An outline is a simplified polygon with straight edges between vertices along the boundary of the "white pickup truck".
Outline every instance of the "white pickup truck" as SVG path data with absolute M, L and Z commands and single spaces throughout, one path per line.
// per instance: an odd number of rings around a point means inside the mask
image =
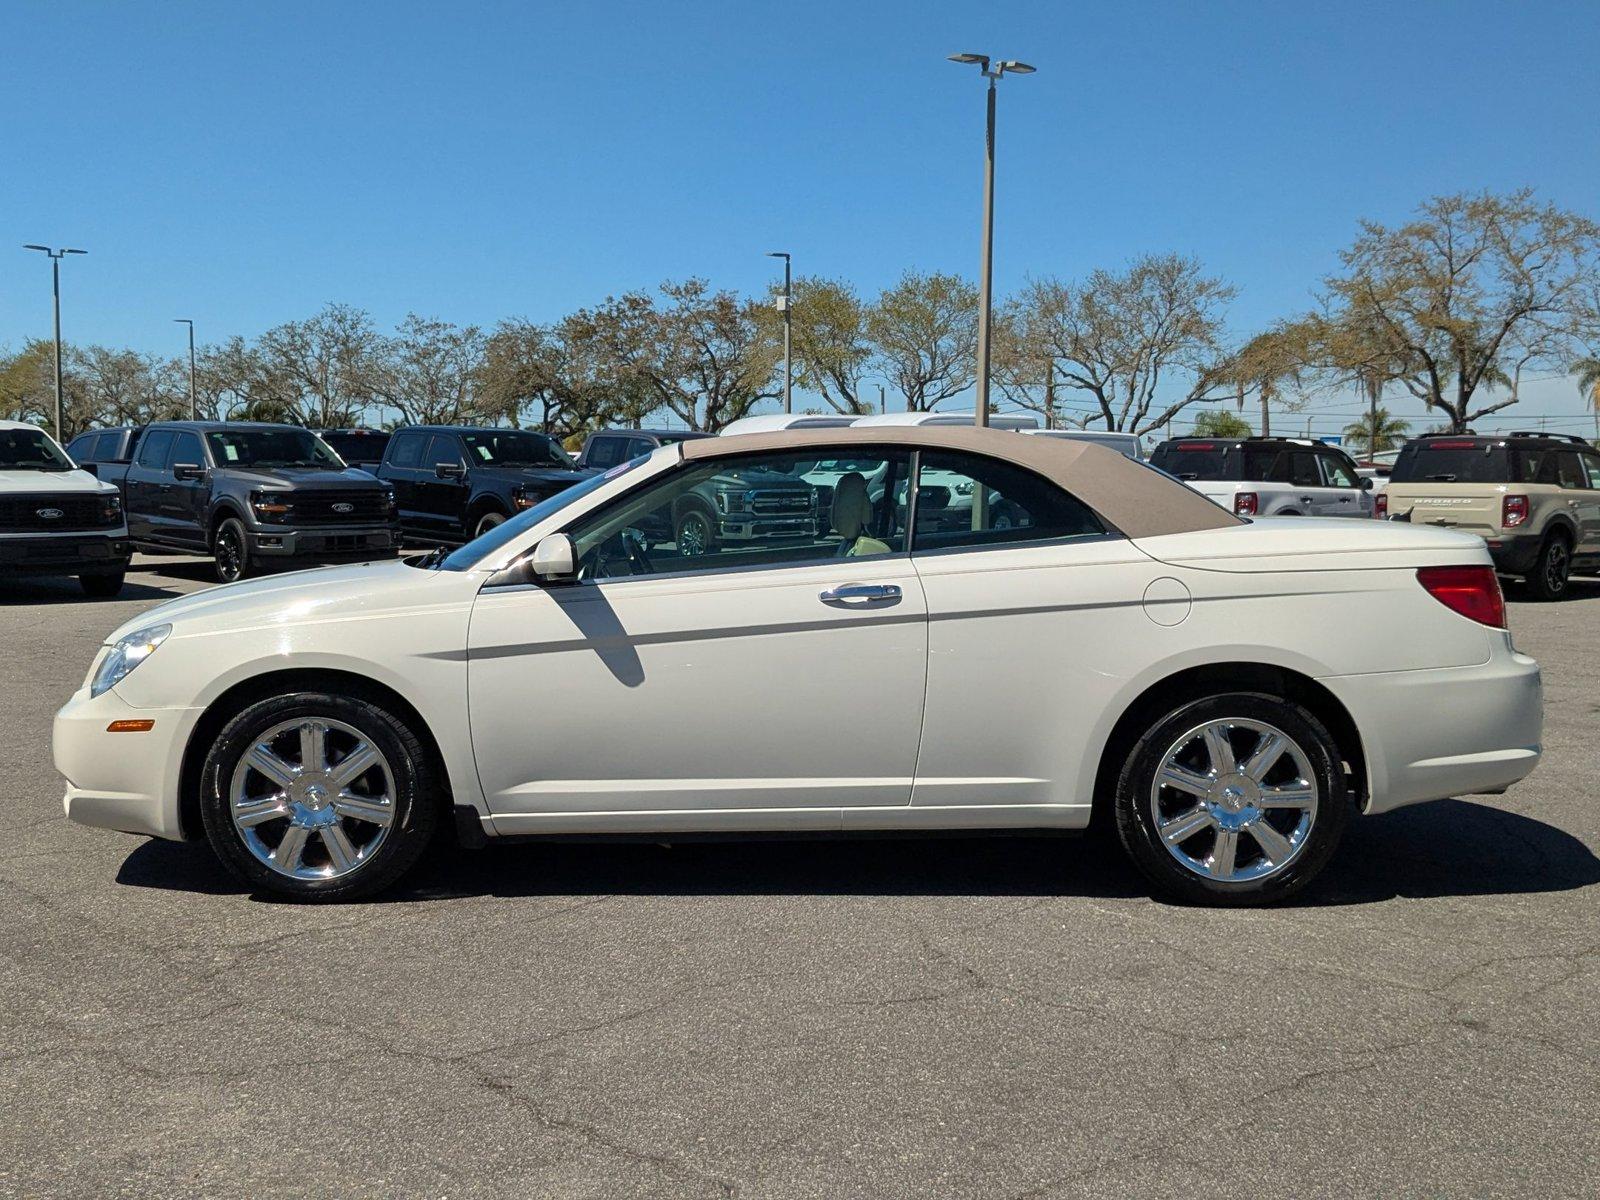
M 1360 478 L 1353 461 L 1336 447 L 1307 439 L 1265 437 L 1231 438 L 1190 437 L 1165 440 L 1153 452 L 1150 463 L 1240 516 L 1320 516 L 1370 518 L 1373 514 L 1372 480 Z
M 0 586 L 25 575 L 76 575 L 89 596 L 110 597 L 120 592 L 131 555 L 131 546 L 118 488 L 77 467 L 53 439 L 35 426 L 15 421 L 0 421 Z

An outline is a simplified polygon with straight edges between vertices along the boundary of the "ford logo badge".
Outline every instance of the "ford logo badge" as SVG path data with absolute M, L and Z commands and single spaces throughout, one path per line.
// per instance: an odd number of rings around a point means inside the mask
M 348 514 L 355 511 L 355 507 L 352 503 L 344 502 L 338 502 L 331 506 L 334 512 L 342 514 Z
M 36 515 L 45 520 L 53 520 L 61 518 L 64 515 L 61 509 L 50 507 L 36 509 Z

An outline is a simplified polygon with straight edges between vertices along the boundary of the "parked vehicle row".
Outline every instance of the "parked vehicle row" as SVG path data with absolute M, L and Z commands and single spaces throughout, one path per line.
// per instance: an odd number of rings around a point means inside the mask
M 97 597 L 115 596 L 121 589 L 132 552 L 120 492 L 79 468 L 49 435 L 30 424 L 0 420 L 0 575 L 11 577 L 46 575 L 75 575 L 87 594 Z
M 691 835 L 1076 829 L 1107 823 L 1156 891 L 1201 904 L 1261 903 L 1289 896 L 1319 874 L 1352 818 L 1435 798 L 1508 788 L 1539 762 L 1541 710 L 1538 664 L 1514 650 L 1484 539 L 1400 522 L 1243 520 L 1164 474 L 1090 444 L 968 428 L 881 426 L 683 440 L 628 459 L 532 505 L 453 552 L 261 580 L 174 601 L 115 630 L 55 722 L 54 751 L 72 821 L 167 838 L 202 838 L 248 886 L 314 901 L 367 896 L 401 879 L 447 822 L 465 843 L 549 835 Z M 778 538 L 725 539 L 720 552 L 689 555 L 650 532 L 676 526 L 710 496 L 721 538 L 742 504 L 808 523 Z M 964 521 L 924 520 L 957 496 L 968 497 Z

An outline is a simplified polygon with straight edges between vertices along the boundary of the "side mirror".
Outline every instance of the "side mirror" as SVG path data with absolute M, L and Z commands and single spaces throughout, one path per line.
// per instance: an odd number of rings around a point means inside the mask
M 1360 484 L 1361 490 L 1365 492 L 1370 492 L 1374 486 L 1374 479 L 1370 477 L 1360 477 Z
M 549 534 L 537 544 L 527 561 L 527 573 L 532 582 L 545 583 L 571 582 L 576 579 L 577 571 L 575 546 L 570 535 L 563 533 Z
M 197 464 L 180 463 L 173 466 L 174 478 L 179 481 L 198 481 L 203 479 L 205 475 L 205 469 Z
M 435 464 L 435 476 L 440 479 L 453 479 L 458 480 L 464 477 L 466 472 L 465 467 L 459 463 L 448 463 L 443 462 Z

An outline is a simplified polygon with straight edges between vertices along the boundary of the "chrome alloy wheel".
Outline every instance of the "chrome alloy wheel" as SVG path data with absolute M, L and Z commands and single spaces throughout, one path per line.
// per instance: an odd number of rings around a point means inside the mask
M 1306 752 L 1286 734 L 1268 724 L 1243 718 L 1209 722 L 1184 734 L 1165 753 L 1150 790 L 1152 823 L 1168 852 L 1189 871 L 1212 880 L 1227 882 L 1256 881 L 1281 871 L 1302 852 L 1317 816 L 1319 790 Z
M 395 783 L 390 765 L 380 750 L 357 729 L 340 721 L 321 718 L 298 718 L 275 725 L 253 741 L 233 773 L 229 794 L 229 811 L 234 826 L 251 855 L 275 872 L 305 881 L 346 877 L 367 861 L 387 837 L 395 812 Z

